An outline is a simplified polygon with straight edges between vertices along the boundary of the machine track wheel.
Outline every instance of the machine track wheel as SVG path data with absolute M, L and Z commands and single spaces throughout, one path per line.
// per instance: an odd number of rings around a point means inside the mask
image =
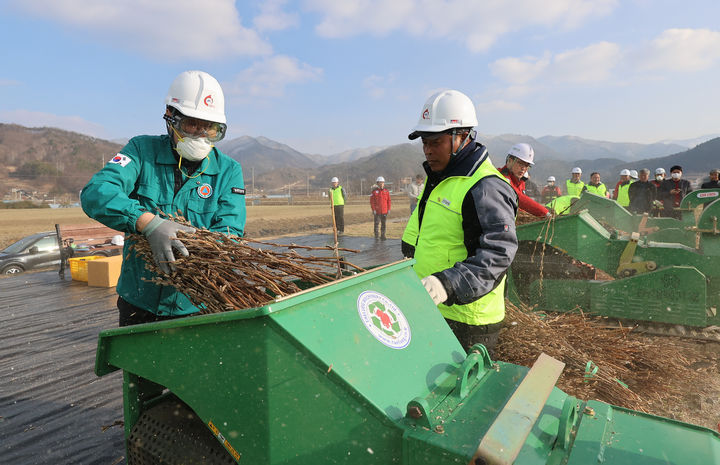
M 127 441 L 128 465 L 187 465 L 191 464 L 204 465 L 231 465 L 236 463 L 207 427 L 187 405 L 173 395 L 144 412 L 134 426 Z

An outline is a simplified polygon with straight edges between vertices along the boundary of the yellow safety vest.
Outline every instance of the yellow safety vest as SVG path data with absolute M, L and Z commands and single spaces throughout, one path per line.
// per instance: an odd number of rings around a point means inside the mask
M 343 195 L 342 194 L 342 186 L 339 185 L 335 188 L 330 188 L 330 194 L 332 198 L 333 205 L 336 206 L 343 205 L 345 204 L 345 200 Z
M 585 183 L 581 181 L 577 183 L 573 183 L 570 179 L 566 180 L 566 185 L 567 195 L 579 197 L 585 185 Z
M 629 189 L 631 182 L 627 182 L 627 183 L 618 187 L 617 201 L 620 205 L 624 207 L 628 207 L 630 203 L 629 194 Z
M 588 183 L 585 187 L 587 191 L 593 194 L 598 195 L 602 197 L 606 197 L 607 189 L 607 187 L 603 184 L 605 183 L 601 183 L 597 186 L 594 186 Z
M 482 178 L 493 175 L 507 182 L 506 178 L 486 159 L 478 168 L 472 176 L 455 176 L 447 178 L 432 190 L 428 197 L 424 212 L 422 224 L 419 226 L 418 207 L 413 211 L 402 238 L 404 242 L 415 246 L 415 271 L 420 279 L 452 267 L 467 258 L 467 250 L 464 243 L 464 232 L 462 226 L 462 203 L 468 191 Z M 503 321 L 505 314 L 504 294 L 505 284 L 504 276 L 498 286 L 486 295 L 469 304 L 448 306 L 443 304 L 437 305 L 441 313 L 447 319 L 473 325 L 485 325 Z

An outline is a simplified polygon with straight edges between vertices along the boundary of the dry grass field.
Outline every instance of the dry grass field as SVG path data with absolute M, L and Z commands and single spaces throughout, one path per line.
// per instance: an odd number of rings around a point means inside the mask
M 256 238 L 264 238 L 299 234 L 322 233 L 332 231 L 331 211 L 329 205 L 284 205 L 256 206 L 252 205 L 247 207 L 247 215 L 246 236 Z M 87 217 L 81 208 L 63 208 L 61 209 L 34 209 L 0 210 L 0 250 L 23 237 L 34 233 L 54 230 L 56 224 L 65 225 L 94 223 L 95 221 Z M 345 206 L 346 234 L 370 236 L 373 232 L 372 213 L 368 204 L 353 203 Z M 407 198 L 403 196 L 397 200 L 393 197 L 394 207 L 388 218 L 388 237 L 399 238 L 402 234 L 409 215 L 409 208 Z

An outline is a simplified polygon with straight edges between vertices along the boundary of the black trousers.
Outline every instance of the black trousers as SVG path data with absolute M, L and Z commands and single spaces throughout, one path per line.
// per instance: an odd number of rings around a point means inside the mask
M 129 303 L 120 297 L 118 297 L 117 304 L 119 312 L 119 325 L 120 327 L 147 323 L 152 322 L 168 320 L 179 318 L 179 316 L 166 316 L 156 315 L 151 312 L 135 306 Z
M 336 205 L 332 208 L 334 208 L 335 222 L 338 232 L 340 233 L 344 232 L 344 205 Z
M 494 350 L 497 344 L 499 333 L 504 324 L 504 321 L 487 325 L 470 325 L 453 320 L 445 319 L 453 332 L 465 350 L 469 351 L 474 344 L 483 344 L 487 349 L 492 359 L 494 356 Z
M 384 239 L 386 234 L 386 222 L 387 214 L 374 214 L 374 234 L 376 238 L 379 236 L 378 231 L 380 224 L 380 237 Z

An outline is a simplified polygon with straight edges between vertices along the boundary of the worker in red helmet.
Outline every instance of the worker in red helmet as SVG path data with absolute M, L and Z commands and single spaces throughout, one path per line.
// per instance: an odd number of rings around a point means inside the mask
M 509 151 L 506 157 L 506 164 L 498 170 L 507 178 L 511 185 L 518 195 L 519 209 L 538 217 L 544 217 L 551 216 L 551 212 L 546 207 L 529 197 L 526 193 L 526 175 L 530 166 L 534 166 L 534 150 L 528 143 L 520 143 L 512 146 Z

